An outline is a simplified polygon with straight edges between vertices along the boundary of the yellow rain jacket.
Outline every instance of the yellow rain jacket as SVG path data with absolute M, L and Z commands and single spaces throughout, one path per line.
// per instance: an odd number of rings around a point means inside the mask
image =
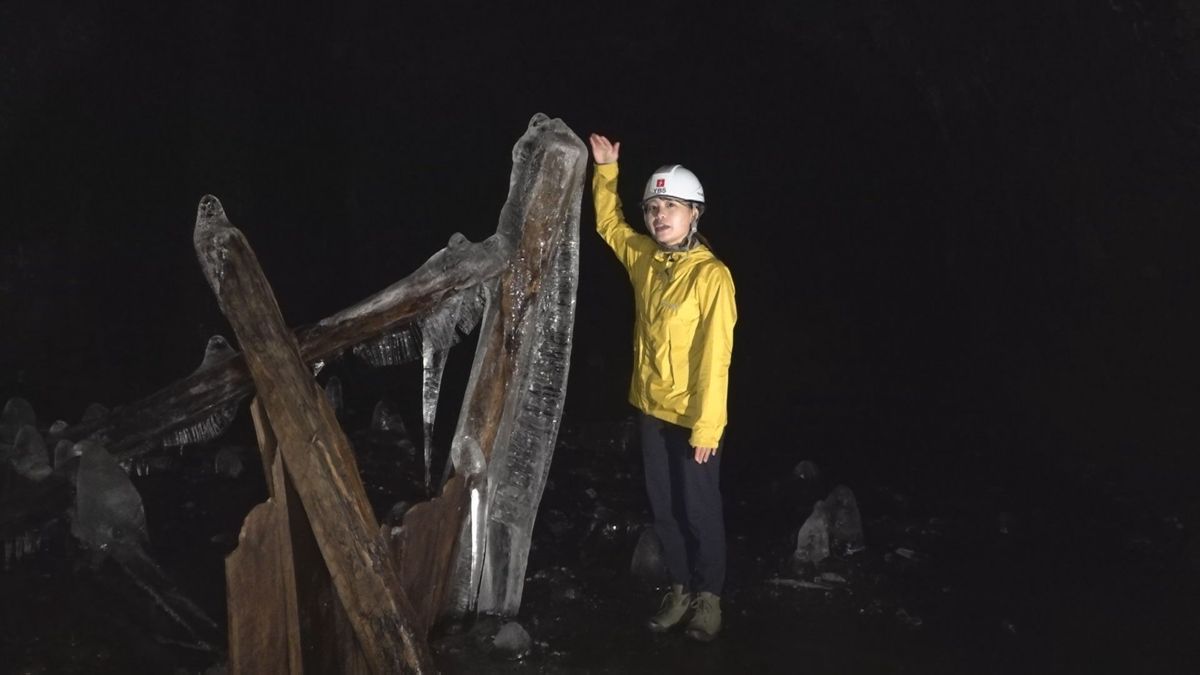
M 690 444 L 695 447 L 717 448 L 727 422 L 726 404 L 734 325 L 736 321 L 735 290 L 729 269 L 702 243 L 687 251 L 673 252 L 663 251 L 650 235 L 632 229 L 622 216 L 622 207 L 617 191 L 618 163 L 595 165 L 592 188 L 598 232 L 618 256 L 628 273 L 635 293 L 634 366 L 629 395 L 630 403 L 650 416 L 692 429 Z

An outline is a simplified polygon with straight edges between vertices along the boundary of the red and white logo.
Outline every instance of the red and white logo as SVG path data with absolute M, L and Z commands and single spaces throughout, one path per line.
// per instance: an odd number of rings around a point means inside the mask
M 665 180 L 664 178 L 660 178 L 656 180 L 656 187 L 659 188 L 664 188 L 665 186 Z

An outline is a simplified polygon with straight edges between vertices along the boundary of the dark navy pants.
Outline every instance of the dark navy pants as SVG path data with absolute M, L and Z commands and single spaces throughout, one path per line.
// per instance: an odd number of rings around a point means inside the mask
M 719 485 L 719 472 L 722 447 L 703 464 L 695 463 L 695 450 L 689 443 L 690 429 L 669 423 L 642 413 L 640 422 L 646 486 L 654 521 L 655 530 L 661 542 L 665 560 L 672 583 L 680 584 L 693 591 L 705 591 L 720 595 L 725 577 L 726 553 L 722 503 Z

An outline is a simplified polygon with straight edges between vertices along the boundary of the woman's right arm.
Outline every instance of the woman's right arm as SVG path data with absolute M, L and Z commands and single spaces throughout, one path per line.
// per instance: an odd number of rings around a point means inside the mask
M 597 231 L 614 251 L 625 267 L 629 268 L 638 256 L 650 243 L 648 237 L 641 235 L 628 225 L 622 215 L 622 206 L 617 191 L 619 143 L 612 143 L 604 136 L 593 134 L 589 137 L 595 162 L 592 187 Z

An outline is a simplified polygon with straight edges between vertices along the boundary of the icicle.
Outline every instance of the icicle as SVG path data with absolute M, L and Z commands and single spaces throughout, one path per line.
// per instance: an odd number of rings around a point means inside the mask
M 424 439 L 425 486 L 428 492 L 431 488 L 431 468 L 434 432 L 434 426 L 442 379 L 448 351 L 436 351 L 430 343 L 425 344 L 423 358 L 423 375 L 422 412 Z
M 470 575 L 467 612 L 474 613 L 476 609 L 478 596 L 478 588 L 483 575 L 486 542 L 487 502 L 483 495 L 486 489 L 486 474 L 482 472 L 470 479 L 470 523 L 471 537 L 470 560 Z
M 239 404 L 235 403 L 219 410 L 212 415 L 196 423 L 169 433 L 164 436 L 162 440 L 164 446 L 169 447 L 205 442 L 217 438 L 227 430 L 236 416 Z
M 186 427 L 174 430 L 163 436 L 162 443 L 166 447 L 178 446 L 209 441 L 221 435 L 228 429 L 236 415 L 240 400 L 216 411 L 209 417 Z M 200 372 L 225 362 L 237 354 L 223 336 L 216 334 L 208 339 L 201 363 L 194 372 Z
M 11 569 L 22 560 L 30 557 L 40 552 L 43 542 L 43 535 L 38 530 L 28 530 L 13 536 L 5 537 L 3 541 L 4 555 L 4 563 L 3 568 L 6 572 Z
M 411 325 L 402 330 L 387 334 L 377 339 L 356 345 L 352 350 L 354 354 L 373 367 L 378 367 L 403 364 L 416 359 L 420 353 L 420 331 L 416 325 Z
M 459 342 L 462 334 L 470 333 L 480 321 L 485 303 L 485 297 L 481 286 L 473 286 L 446 297 L 414 324 L 376 339 L 359 344 L 352 349 L 353 353 L 373 367 L 399 365 L 423 358 L 427 347 L 432 346 L 435 351 L 447 351 Z
M 342 383 L 339 378 L 335 376 L 331 376 L 325 385 L 324 392 L 326 397 L 334 411 L 336 417 L 341 417 L 343 413 L 344 403 Z

